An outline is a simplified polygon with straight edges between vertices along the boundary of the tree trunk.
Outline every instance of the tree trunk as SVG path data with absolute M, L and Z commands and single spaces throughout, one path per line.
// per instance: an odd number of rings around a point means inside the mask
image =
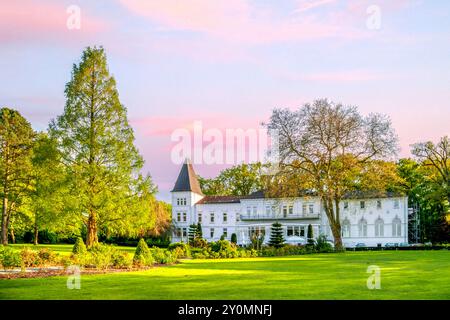
M 2 219 L 1 230 L 1 242 L 3 245 L 7 245 L 8 243 L 8 217 L 7 212 L 8 200 L 6 196 L 4 196 L 3 201 Z
M 93 246 L 94 244 L 98 243 L 97 226 L 97 219 L 96 214 L 95 212 L 91 212 L 89 216 L 89 217 L 87 225 L 87 233 L 86 246 L 89 248 Z
M 337 226 L 337 224 L 331 225 L 332 235 L 333 233 L 335 250 L 337 252 L 343 252 L 345 251 L 343 246 L 341 233 L 340 222 Z
M 11 228 L 10 233 L 11 239 L 13 244 L 14 244 L 16 243 L 14 230 L 15 229 Z
M 38 229 L 37 222 L 35 222 L 34 229 L 34 245 L 38 245 L 38 234 L 39 230 Z
M 344 252 L 343 241 L 342 243 L 341 227 L 339 219 L 339 212 L 336 212 L 336 216 L 333 204 L 333 200 L 326 197 L 322 197 L 322 200 L 324 204 L 324 209 L 327 216 L 334 240 L 335 251 L 338 252 Z

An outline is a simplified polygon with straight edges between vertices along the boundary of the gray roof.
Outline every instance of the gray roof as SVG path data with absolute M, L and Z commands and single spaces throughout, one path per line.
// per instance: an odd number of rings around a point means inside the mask
M 172 192 L 177 192 L 190 191 L 201 195 L 203 194 L 200 187 L 196 174 L 190 161 L 186 160 L 181 169 Z

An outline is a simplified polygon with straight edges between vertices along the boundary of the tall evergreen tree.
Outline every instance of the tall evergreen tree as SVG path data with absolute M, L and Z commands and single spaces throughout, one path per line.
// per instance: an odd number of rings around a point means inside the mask
M 199 238 L 203 238 L 203 236 L 202 227 L 200 222 L 198 222 L 197 227 L 197 237 Z
M 134 144 L 134 133 L 127 120 L 126 109 L 120 102 L 115 80 L 109 73 L 104 48 L 89 47 L 84 50 L 80 63 L 73 66 L 71 79 L 65 87 L 66 102 L 64 113 L 51 122 L 49 131 L 51 136 L 57 139 L 63 162 L 71 178 L 72 189 L 78 199 L 80 217 L 87 227 L 87 235 L 86 244 L 89 248 L 98 241 L 98 231 L 100 227 L 121 232 L 126 229 L 133 211 L 145 207 L 133 204 L 138 198 L 148 201 L 147 195 L 152 194 L 150 177 L 142 177 L 139 172 L 143 165 L 143 160 Z
M 284 237 L 283 236 L 283 232 L 282 225 L 278 222 L 276 222 L 272 224 L 271 229 L 271 233 L 269 243 L 271 246 L 278 247 L 282 247 L 285 241 Z
M 5 246 L 8 242 L 8 233 L 11 219 L 11 215 L 14 210 L 20 203 L 25 194 L 28 190 L 30 182 L 30 175 L 32 148 L 34 133 L 29 122 L 21 116 L 18 111 L 6 108 L 0 109 L 0 185 L 1 183 L 0 194 L 2 199 L 1 242 Z

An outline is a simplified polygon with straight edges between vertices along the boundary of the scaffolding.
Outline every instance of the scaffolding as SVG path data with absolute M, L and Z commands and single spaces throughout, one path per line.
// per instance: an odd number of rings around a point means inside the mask
M 417 204 L 412 203 L 408 209 L 408 239 L 409 243 L 419 243 L 421 242 L 420 229 L 420 209 L 418 204 Z

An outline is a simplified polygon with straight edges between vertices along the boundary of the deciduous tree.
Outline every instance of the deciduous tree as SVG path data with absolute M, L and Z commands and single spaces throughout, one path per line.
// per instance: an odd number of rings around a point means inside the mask
M 275 109 L 267 125 L 269 129 L 277 130 L 279 139 L 280 167 L 282 174 L 301 176 L 305 184 L 321 198 L 331 229 L 337 251 L 343 251 L 340 217 L 340 203 L 344 196 L 350 192 L 358 189 L 357 180 L 361 173 L 370 169 L 369 165 L 372 160 L 387 158 L 395 154 L 397 150 L 397 138 L 392 128 L 390 120 L 385 116 L 377 114 L 371 114 L 366 117 L 361 116 L 356 107 L 333 103 L 324 99 L 315 101 L 311 104 L 306 104 L 298 110 L 294 111 L 287 109 Z M 377 187 L 369 185 L 365 188 Z
M 30 124 L 18 111 L 3 107 L 0 111 L 0 193 L 2 200 L 1 243 L 5 245 L 8 243 L 8 234 L 12 213 L 20 204 L 30 185 L 30 180 L 31 158 L 34 132 Z

